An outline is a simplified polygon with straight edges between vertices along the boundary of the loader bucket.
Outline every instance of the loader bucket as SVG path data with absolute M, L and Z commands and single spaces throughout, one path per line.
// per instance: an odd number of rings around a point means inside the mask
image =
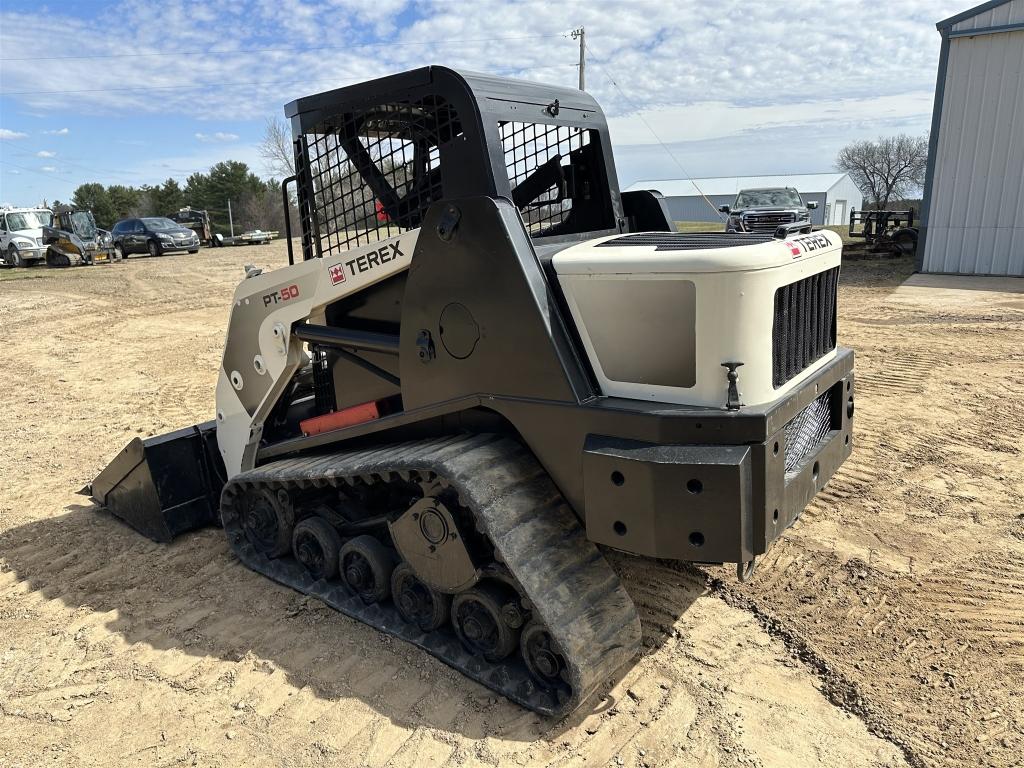
M 87 492 L 101 505 L 140 533 L 153 540 L 166 543 L 183 532 L 219 523 L 219 497 L 225 481 L 225 469 L 217 447 L 215 422 L 211 421 L 147 439 L 134 438 L 95 479 Z

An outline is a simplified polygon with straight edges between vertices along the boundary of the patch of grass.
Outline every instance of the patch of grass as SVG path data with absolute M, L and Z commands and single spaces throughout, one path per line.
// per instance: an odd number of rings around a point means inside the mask
M 724 232 L 724 223 L 720 222 L 694 221 L 675 221 L 675 225 L 678 232 Z
M 51 274 L 51 270 L 44 267 L 24 267 L 20 268 L 0 267 L 0 282 L 8 280 L 12 280 L 41 277 Z

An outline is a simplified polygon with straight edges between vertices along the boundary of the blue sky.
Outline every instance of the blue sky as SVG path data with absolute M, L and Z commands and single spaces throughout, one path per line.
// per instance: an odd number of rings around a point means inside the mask
M 27 205 L 68 198 L 80 182 L 157 184 L 170 177 L 180 180 L 223 159 L 243 160 L 265 176 L 257 148 L 268 116 L 281 116 L 284 103 L 307 94 L 431 63 L 570 85 L 576 84 L 578 48 L 567 32 L 585 24 L 588 43 L 587 89 L 600 100 L 609 118 L 622 186 L 638 179 L 830 171 L 837 150 L 848 141 L 898 132 L 919 133 L 928 129 L 939 48 L 935 22 L 970 6 L 969 2 L 902 0 L 879 27 L 877 1 L 705 2 L 685 0 L 549 1 L 469 0 L 317 0 L 64 2 L 51 4 L 4 0 L 0 13 L 0 203 Z

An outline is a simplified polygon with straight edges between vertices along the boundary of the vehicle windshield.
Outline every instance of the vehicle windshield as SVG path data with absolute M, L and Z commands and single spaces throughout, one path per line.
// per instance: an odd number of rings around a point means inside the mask
M 780 189 L 743 190 L 738 193 L 734 207 L 740 209 L 769 206 L 802 207 L 803 203 L 797 191 L 793 189 Z
M 48 215 L 45 220 L 41 216 L 42 212 L 28 211 L 26 212 L 6 213 L 6 227 L 7 231 L 14 231 L 29 230 L 49 225 Z
M 177 230 L 182 227 L 168 218 L 162 217 L 154 217 L 150 218 L 143 218 L 142 220 L 147 229 L 156 231 L 167 230 Z
M 85 239 L 90 239 L 95 237 L 97 229 L 95 222 L 91 213 L 86 211 L 79 211 L 71 214 L 71 222 L 74 233 Z

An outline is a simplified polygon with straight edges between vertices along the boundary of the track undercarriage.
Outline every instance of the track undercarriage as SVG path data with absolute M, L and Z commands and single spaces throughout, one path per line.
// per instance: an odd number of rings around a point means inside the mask
M 489 434 L 391 445 L 380 448 L 282 460 L 238 475 L 229 481 L 222 494 L 221 515 L 231 548 L 247 566 L 281 583 L 318 598 L 339 611 L 418 646 L 481 683 L 524 706 L 550 716 L 572 711 L 597 687 L 640 651 L 640 625 L 634 606 L 612 570 L 533 456 L 514 441 Z

